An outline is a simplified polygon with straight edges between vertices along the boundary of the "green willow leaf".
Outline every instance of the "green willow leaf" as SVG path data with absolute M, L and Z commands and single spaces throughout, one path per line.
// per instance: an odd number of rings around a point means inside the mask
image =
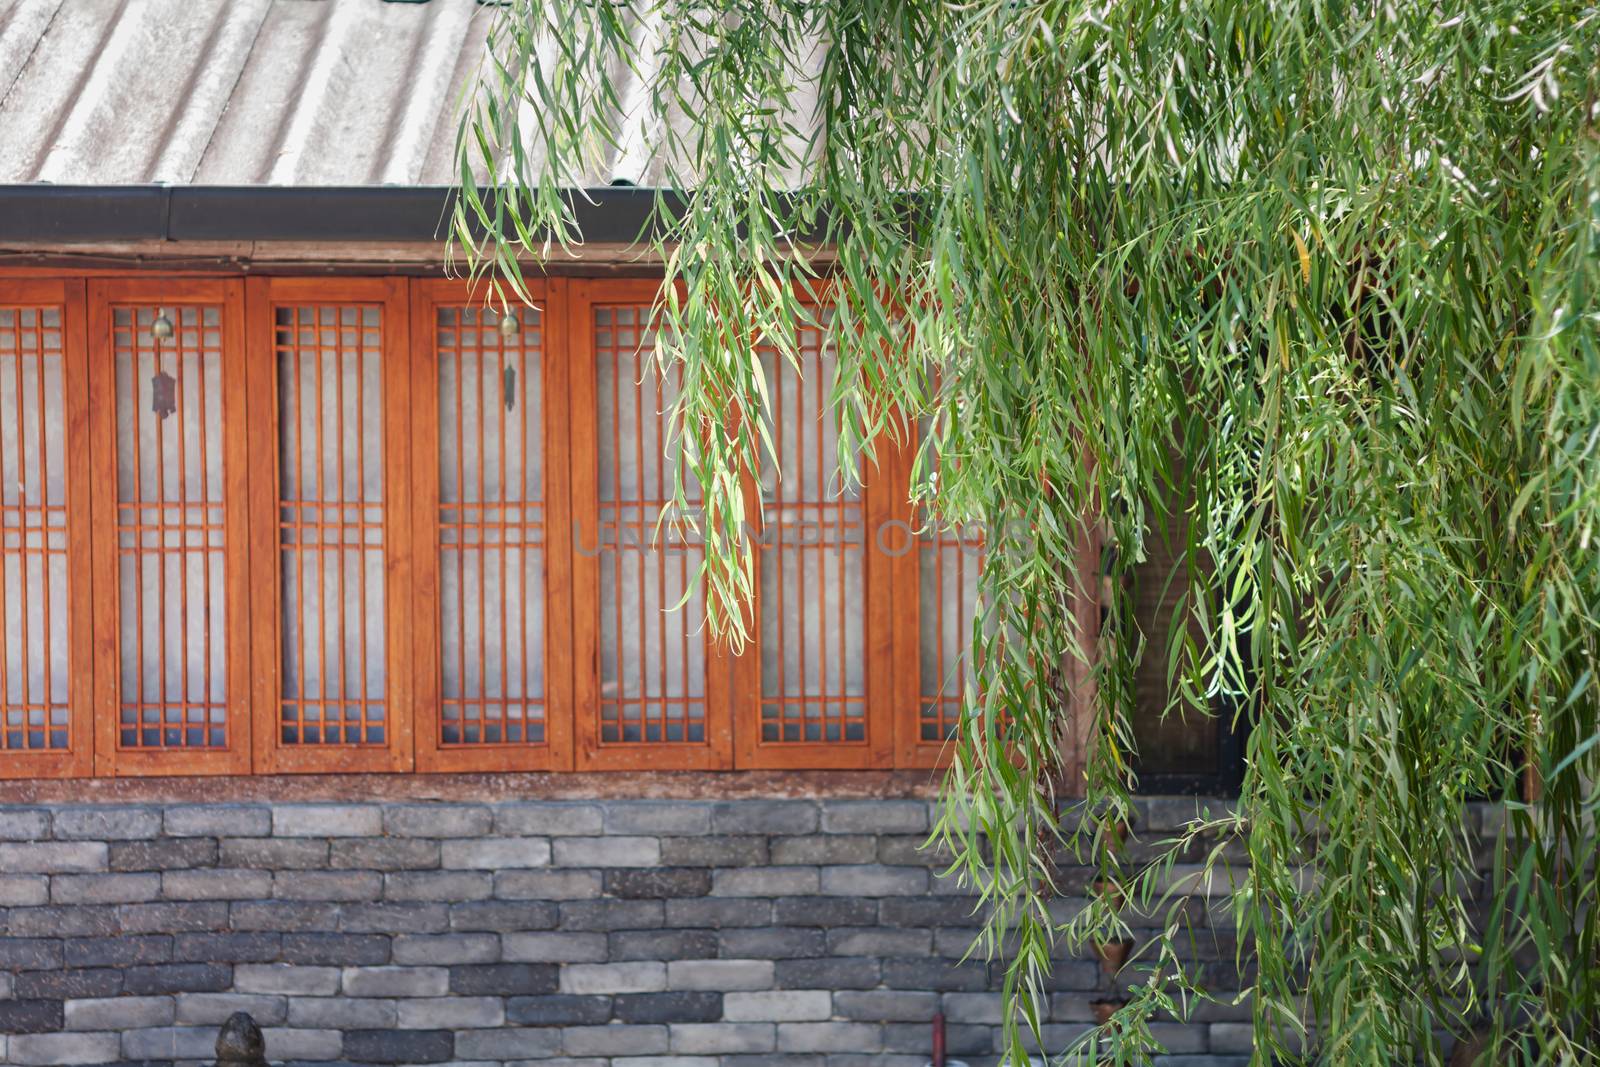
M 798 366 L 800 328 L 819 328 L 841 356 L 826 392 L 841 416 L 840 483 L 869 477 L 874 436 L 924 425 L 911 494 L 931 525 L 985 530 L 980 606 L 970 639 L 978 676 L 966 695 L 938 833 L 989 916 L 977 950 L 1005 957 L 1008 1059 L 1017 1064 L 1041 1043 L 1051 960 L 1152 927 L 1124 1008 L 1078 1045 L 1095 1063 L 1144 1063 L 1161 1048 L 1153 1024 L 1216 996 L 1187 941 L 1231 938 L 1254 1017 L 1255 1062 L 1443 1063 L 1452 1037 L 1481 1032 L 1495 1063 L 1589 1064 L 1600 1058 L 1600 913 L 1594 862 L 1600 724 L 1593 678 L 1600 626 L 1600 62 L 1600 12 L 1582 0 L 1446 0 L 1422 5 L 1246 0 L 1090 5 L 1077 0 L 638 0 L 514 0 L 501 9 L 458 136 L 461 192 L 452 221 L 452 253 L 501 300 L 517 298 L 522 275 L 581 245 L 571 197 L 642 152 L 658 215 L 645 240 L 667 274 L 656 359 L 682 379 L 671 439 L 687 460 L 668 521 L 699 524 L 710 627 L 738 646 L 754 579 L 740 472 L 776 462 L 761 351 Z M 1139 841 L 1132 673 L 1145 655 L 1166 666 L 1169 714 L 1225 711 L 1247 727 L 1245 780 L 1229 814 Z M 1138 634 L 1129 578 L 1168 536 L 1182 541 L 1176 584 L 1194 622 Z M 1066 757 L 1068 665 L 1092 662 L 1097 719 L 1086 765 Z M 1056 860 L 1093 864 L 1101 891 L 1069 922 L 1049 910 Z M 1199 910 L 1168 879 L 1201 848 L 1200 883 L 1232 891 Z M 1080 588 L 1107 591 L 1093 660 L 1076 626 Z M 819 323 L 797 295 L 825 280 L 837 312 Z M 1479 853 L 1495 857 L 1480 898 Z

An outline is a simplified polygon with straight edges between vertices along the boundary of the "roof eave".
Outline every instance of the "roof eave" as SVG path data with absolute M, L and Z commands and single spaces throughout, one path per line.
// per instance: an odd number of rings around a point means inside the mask
M 444 186 L 251 186 L 63 185 L 37 183 L 0 185 L 0 233 L 7 242 L 65 244 L 116 241 L 237 241 L 422 242 L 445 239 L 456 192 Z M 657 191 L 633 187 L 602 187 L 572 197 L 578 227 L 586 242 L 628 244 L 650 235 Z

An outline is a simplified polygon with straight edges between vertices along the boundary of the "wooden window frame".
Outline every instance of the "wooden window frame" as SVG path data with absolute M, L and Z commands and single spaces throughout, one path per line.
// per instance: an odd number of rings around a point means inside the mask
M 201 276 L 173 272 L 0 268 L 0 304 L 58 304 L 63 311 L 67 470 L 71 693 L 68 749 L 45 752 L 0 751 L 0 778 L 293 773 L 809 770 L 933 770 L 948 763 L 949 743 L 921 741 L 919 539 L 907 491 L 917 450 L 914 427 L 902 440 L 879 438 L 863 470 L 865 741 L 761 742 L 761 599 L 758 579 L 749 619 L 752 637 L 740 655 L 705 634 L 706 743 L 600 743 L 600 561 L 574 543 L 574 528 L 598 529 L 598 420 L 595 308 L 654 304 L 661 278 L 533 278 L 529 292 L 539 309 L 545 576 L 545 742 L 440 744 L 439 308 L 480 305 L 487 291 L 460 281 L 387 276 L 352 278 Z M 223 466 L 229 745 L 226 749 L 118 749 L 120 645 L 116 395 L 112 308 L 116 304 L 215 305 L 221 308 Z M 276 306 L 382 305 L 387 742 L 382 746 L 281 745 L 278 730 L 282 690 Z M 1074 695 L 1061 735 L 1069 789 L 1080 776 L 1092 734 L 1093 670 L 1073 661 L 1062 666 Z M 1073 606 L 1080 638 L 1092 654 L 1100 610 L 1097 584 Z M 745 472 L 747 514 L 760 515 L 757 477 Z M 831 299 L 826 283 L 800 296 L 815 309 Z M 1090 565 L 1098 558 L 1098 533 L 1090 531 L 1081 552 Z M 753 560 L 759 571 L 763 549 L 757 529 Z
M 93 560 L 95 723 L 95 771 L 106 776 L 208 775 L 248 773 L 251 768 L 252 737 L 249 645 L 247 405 L 245 400 L 244 285 L 242 279 L 124 278 L 91 280 L 88 284 L 88 350 L 92 413 L 91 530 Z M 120 695 L 120 601 L 116 440 L 117 408 L 113 308 L 122 304 L 220 307 L 222 464 L 224 531 L 225 658 L 227 673 L 227 748 L 217 749 L 163 748 L 143 750 L 118 747 Z
M 412 280 L 411 305 L 413 503 L 415 700 L 416 770 L 430 772 L 566 771 L 573 767 L 572 630 L 572 569 L 570 497 L 571 466 L 569 398 L 568 281 L 554 278 L 527 280 L 528 294 L 539 311 L 544 485 L 542 490 L 545 531 L 545 741 L 538 745 L 524 743 L 447 746 L 440 742 L 441 672 L 439 532 L 439 425 L 436 393 L 439 369 L 437 316 L 439 307 L 481 305 L 486 292 L 455 280 Z
M 914 427 L 910 427 L 905 440 L 892 449 L 894 484 L 907 487 L 907 492 L 899 494 L 892 521 L 904 524 L 910 547 L 894 559 L 894 627 L 892 659 L 896 667 L 894 704 L 896 765 L 904 768 L 938 769 L 949 763 L 949 741 L 927 742 L 920 737 L 924 694 L 921 673 L 922 610 L 920 560 L 924 545 L 915 512 L 908 495 L 918 443 Z
M 412 576 L 410 304 L 403 278 L 344 279 L 254 278 L 247 283 L 248 384 L 253 403 L 249 419 L 251 565 L 251 623 L 255 773 L 348 773 L 409 771 L 413 766 Z M 382 388 L 383 536 L 385 583 L 385 745 L 281 744 L 283 599 L 281 590 L 280 497 L 281 424 L 276 315 L 278 307 L 330 306 L 380 306 Z
M 734 658 L 705 628 L 705 741 L 701 743 L 674 742 L 602 743 L 600 737 L 601 685 L 601 583 L 600 552 L 586 553 L 573 546 L 573 618 L 577 752 L 576 765 L 578 770 L 725 770 L 733 767 L 733 727 L 729 697 Z M 598 466 L 598 401 L 594 313 L 597 308 L 653 306 L 662 286 L 658 280 L 577 280 L 569 287 L 571 334 L 572 520 L 575 531 L 599 533 Z
M 908 494 L 894 491 L 894 478 L 902 463 L 893 440 L 885 436 L 872 442 L 877 466 L 866 460 L 862 469 L 863 589 L 863 622 L 866 737 L 862 742 L 764 742 L 761 738 L 762 681 L 761 654 L 763 646 L 761 580 L 764 523 L 754 540 L 752 555 L 754 579 L 751 598 L 751 639 L 734 659 L 732 689 L 736 768 L 768 770 L 866 770 L 895 768 L 897 726 L 894 603 L 896 559 L 884 550 L 879 534 L 902 513 L 896 502 Z M 815 314 L 831 301 L 831 285 L 800 283 L 796 289 L 797 298 Z M 745 473 L 746 515 L 764 515 L 756 472 Z
M 1084 776 L 1093 741 L 1097 694 L 1094 663 L 1098 662 L 1102 605 L 1100 566 L 1104 532 L 1092 521 L 1081 531 L 1073 551 L 1079 568 L 1069 607 L 1071 626 L 1084 658 L 1065 655 L 1058 669 L 1069 693 L 1058 736 L 1061 750 L 1059 790 L 1064 797 L 1082 797 Z M 939 770 L 950 764 L 952 741 L 927 742 L 921 739 L 920 732 L 924 695 L 920 670 L 922 606 L 919 556 L 925 540 L 918 534 L 912 551 L 905 554 L 895 578 L 895 718 L 897 726 L 897 768 Z M 897 484 L 909 486 L 919 440 L 913 435 L 899 448 Z M 919 530 L 909 498 L 900 518 Z
M 0 749 L 0 779 L 81 777 L 92 773 L 94 766 L 94 698 L 93 677 L 95 620 L 92 599 L 90 540 L 88 535 L 92 489 L 89 455 L 90 417 L 85 286 L 81 279 L 43 278 L 0 278 L 0 306 L 61 308 L 63 409 L 66 421 L 64 439 L 64 475 L 67 511 L 68 625 L 68 744 L 66 749 L 28 750 Z

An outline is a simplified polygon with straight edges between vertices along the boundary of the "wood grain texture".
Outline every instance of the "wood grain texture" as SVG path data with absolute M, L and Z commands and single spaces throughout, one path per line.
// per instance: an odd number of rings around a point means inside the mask
M 94 557 L 96 772 L 117 775 L 201 775 L 246 773 L 250 768 L 252 744 L 250 686 L 248 496 L 243 280 L 143 277 L 135 279 L 91 280 L 88 285 L 90 383 L 94 420 L 91 442 L 93 497 L 91 537 Z M 222 469 L 224 632 L 226 743 L 220 747 L 158 746 L 135 748 L 119 744 L 119 715 L 121 708 L 121 611 L 118 574 L 117 393 L 112 315 L 118 305 L 173 308 L 216 306 L 220 311 L 221 440 L 206 447 L 220 449 Z
M 861 498 L 864 580 L 863 626 L 865 682 L 865 736 L 859 741 L 771 741 L 763 736 L 762 706 L 767 696 L 762 670 L 762 613 L 778 608 L 754 596 L 752 640 L 740 658 L 735 691 L 742 705 L 736 711 L 737 766 L 743 769 L 859 769 L 894 766 L 895 752 L 893 636 L 893 562 L 877 545 L 876 533 L 892 516 L 897 493 L 887 484 L 894 476 L 890 466 L 875 470 L 864 468 Z M 798 596 L 802 634 L 809 614 L 819 610 L 822 601 L 811 588 L 790 588 L 780 576 L 778 587 L 784 596 Z M 802 369 L 801 387 L 813 394 L 817 412 L 827 412 L 828 385 L 815 377 L 823 372 L 819 365 Z M 796 295 L 820 317 L 833 299 L 828 283 L 800 287 Z M 822 454 L 820 433 L 811 428 L 815 441 L 802 439 L 797 447 L 810 449 L 803 462 L 814 463 L 819 474 L 832 459 Z M 763 558 L 773 550 L 764 529 L 754 551 L 758 588 Z M 775 424 L 799 413 L 786 413 L 776 399 Z M 746 510 L 751 516 L 761 513 L 757 496 Z M 835 649 L 834 654 L 854 654 L 847 646 Z M 825 663 L 819 669 L 825 685 Z M 837 665 L 842 683 L 844 664 Z M 751 490 L 759 491 L 752 476 Z
M 87 382 L 85 284 L 78 278 L 45 279 L 0 277 L 0 308 L 57 308 L 61 326 L 61 360 L 66 532 L 67 689 L 67 724 L 65 749 L 0 746 L 0 778 L 81 777 L 94 772 L 92 563 L 89 538 L 91 495 L 89 447 L 89 387 Z M 47 660 L 51 658 L 48 630 L 43 642 Z M 28 405 L 30 398 L 18 391 L 18 405 Z M 18 559 L 27 558 L 19 536 Z M 0 691 L 0 702 L 8 700 L 9 687 Z M 0 415 L 11 421 L 18 417 L 9 410 Z M 21 360 L 24 353 L 19 345 L 12 355 Z M 13 638 L 8 618 L 6 640 Z
M 877 440 L 862 495 L 864 602 L 860 607 L 864 649 L 828 646 L 827 656 L 861 655 L 865 667 L 864 738 L 849 742 L 762 742 L 760 544 L 755 548 L 756 594 L 749 608 L 750 644 L 738 655 L 701 629 L 692 635 L 704 649 L 704 743 L 601 742 L 600 426 L 594 315 L 596 307 L 649 307 L 660 289 L 658 278 L 548 278 L 532 283 L 539 319 L 542 574 L 545 736 L 537 742 L 446 743 L 443 736 L 440 466 L 440 414 L 440 310 L 481 308 L 483 294 L 458 281 L 397 277 L 207 277 L 151 271 L 132 278 L 109 271 L 0 271 L 0 292 L 12 299 L 49 299 L 65 309 L 69 508 L 72 584 L 73 736 L 66 755 L 0 756 L 0 776 L 101 775 L 459 773 L 646 771 L 931 769 L 940 765 L 946 746 L 920 740 L 919 617 L 933 606 L 921 604 L 915 524 L 907 494 L 916 441 Z M 215 305 L 221 312 L 223 511 L 228 744 L 220 749 L 119 746 L 121 628 L 117 491 L 117 388 L 112 337 L 114 307 Z M 280 732 L 283 685 L 282 511 L 276 309 L 311 305 L 381 307 L 386 738 L 382 744 L 286 744 Z M 1074 724 L 1062 743 L 1078 767 L 1089 730 Z M 753 470 L 742 475 L 750 521 L 760 514 L 758 478 Z M 681 612 L 627 625 L 684 627 Z M 501 537 L 509 527 L 503 518 L 472 520 Z M 1093 682 L 1073 674 L 1074 709 Z M 817 307 L 830 299 L 825 287 L 803 295 Z M 510 346 L 486 338 L 478 359 Z M 790 593 L 811 600 L 818 590 L 796 588 Z M 1099 608 L 1084 606 L 1083 627 Z
M 601 399 L 597 394 L 596 308 L 632 309 L 643 319 L 653 305 L 660 288 L 656 280 L 577 280 L 569 284 L 570 299 L 566 301 L 570 360 L 571 521 L 567 525 L 578 541 L 572 544 L 574 700 L 577 770 L 711 770 L 732 767 L 733 728 L 728 693 L 732 659 L 720 651 L 706 628 L 688 638 L 703 642 L 704 741 L 606 741 L 602 739 L 601 612 L 607 608 L 601 581 L 601 558 L 609 551 L 621 557 L 619 538 L 608 539 L 602 532 L 599 492 L 600 424 Z M 679 610 L 663 620 L 621 620 L 621 625 L 686 627 L 686 617 Z
M 410 475 L 410 309 L 405 279 L 252 278 L 247 290 L 250 410 L 249 414 L 252 575 L 251 633 L 255 670 L 255 765 L 258 773 L 356 773 L 410 770 L 413 766 L 413 692 Z M 383 743 L 287 743 L 281 722 L 284 615 L 282 555 L 281 435 L 278 328 L 279 310 L 305 308 L 378 308 L 382 394 L 380 399 L 382 486 L 384 698 L 371 702 L 383 708 Z M 343 408 L 336 419 L 342 441 Z M 347 669 L 341 664 L 341 687 Z
M 484 294 L 459 281 L 412 281 L 411 392 L 414 592 L 413 646 L 416 650 L 415 768 L 427 772 L 524 771 L 568 770 L 572 764 L 569 540 L 559 531 L 569 526 L 566 469 L 555 475 L 554 467 L 567 465 L 566 361 L 562 314 L 551 310 L 551 291 L 544 281 L 529 282 L 530 295 L 539 311 L 541 392 L 544 406 L 540 418 L 546 471 L 540 499 L 544 537 L 543 596 L 546 625 L 541 641 L 544 656 L 543 739 L 537 742 L 484 741 L 449 744 L 445 739 L 446 714 L 442 678 L 440 488 L 441 449 L 453 443 L 442 440 L 439 415 L 440 350 L 438 325 L 440 308 L 480 308 Z

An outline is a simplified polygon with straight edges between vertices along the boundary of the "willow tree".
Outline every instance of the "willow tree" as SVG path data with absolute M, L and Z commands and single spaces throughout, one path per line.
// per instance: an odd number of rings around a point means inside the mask
M 914 495 L 933 523 L 982 523 L 987 537 L 968 691 L 940 831 L 993 908 L 983 947 L 1007 958 L 1016 1056 L 1038 1019 L 1052 948 L 1118 937 L 1125 907 L 1166 918 L 1127 1006 L 1084 1043 L 1101 1062 L 1139 1063 L 1157 1048 L 1148 1020 L 1189 1011 L 1209 994 L 1182 951 L 1186 910 L 1157 891 L 1170 858 L 1207 839 L 1206 878 L 1229 884 L 1260 1063 L 1303 1044 L 1323 1063 L 1441 1062 L 1448 1035 L 1487 1030 L 1492 1062 L 1591 1063 L 1600 1055 L 1600 964 L 1593 833 L 1600 497 L 1600 13 L 1579 0 L 1081 2 L 1077 0 L 638 0 L 515 0 L 501 11 L 462 125 L 455 239 L 474 271 L 511 279 L 581 243 L 574 198 L 621 144 L 647 144 L 660 177 L 653 243 L 667 272 L 657 357 L 683 376 L 673 433 L 706 502 L 671 519 L 699 527 L 711 626 L 738 645 L 753 576 L 740 474 L 773 448 L 757 340 L 794 362 L 806 283 L 830 278 L 833 312 L 818 324 L 842 355 L 830 394 L 842 421 L 841 475 L 871 471 L 871 440 L 923 425 Z M 1127 678 L 1137 655 L 1165 656 L 1174 705 L 1231 695 L 1250 727 L 1242 795 L 1187 830 L 1151 865 L 1119 859 L 1135 781 Z M 1117 580 L 1165 529 L 1183 530 L 1185 597 L 1195 624 L 1116 643 L 1132 610 Z M 1064 851 L 1104 866 L 1098 897 L 1066 926 L 1051 923 L 1053 861 Z M 1065 758 L 1066 667 L 1092 662 L 1097 709 L 1087 763 Z M 1110 575 L 1100 655 L 1074 623 L 1087 567 Z M 1466 802 L 1487 797 L 1510 829 L 1479 845 Z M 1475 907 L 1474 849 L 1496 848 L 1489 907 Z M 1104 543 L 1098 564 L 1080 562 L 1085 538 Z

